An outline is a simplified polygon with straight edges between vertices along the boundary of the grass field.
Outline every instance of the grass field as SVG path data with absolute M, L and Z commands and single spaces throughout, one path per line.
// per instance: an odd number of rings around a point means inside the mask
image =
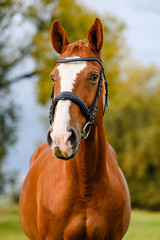
M 18 210 L 18 206 L 16 205 L 4 205 L 0 206 L 0 240 L 25 240 L 29 239 L 25 237 L 21 229 L 21 227 L 19 221 Z
M 124 238 L 123 240 L 159 240 L 160 238 L 160 213 L 147 212 L 143 211 L 135 211 L 135 209 L 132 213 L 132 218 L 130 227 L 128 232 Z M 0 240 L 27 240 L 22 231 L 20 226 L 18 214 L 18 206 L 16 205 L 4 205 L 4 204 L 0 206 Z
M 131 223 L 128 231 L 126 235 L 123 239 L 124 240 L 159 240 L 160 238 L 160 212 L 150 212 L 134 210 L 132 213 Z

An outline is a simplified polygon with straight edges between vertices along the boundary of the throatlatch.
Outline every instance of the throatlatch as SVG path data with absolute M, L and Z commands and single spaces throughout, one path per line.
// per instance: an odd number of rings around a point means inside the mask
M 62 92 L 61 92 L 54 98 L 54 84 L 53 86 L 51 95 L 52 101 L 50 108 L 49 115 L 50 126 L 51 125 L 52 125 L 54 117 L 55 109 L 57 104 L 59 100 L 69 100 L 77 104 L 80 108 L 82 112 L 86 118 L 87 122 L 82 131 L 81 139 L 86 139 L 88 136 L 91 129 L 91 126 L 93 123 L 94 122 L 97 111 L 97 100 L 100 96 L 101 91 L 103 82 L 103 76 L 104 78 L 105 87 L 106 91 L 105 96 L 105 100 L 104 113 L 107 106 L 108 108 L 108 85 L 106 77 L 105 78 L 104 68 L 101 60 L 95 57 L 89 57 L 87 58 L 83 58 L 63 59 L 59 59 L 58 58 L 57 63 L 68 63 L 72 62 L 89 61 L 96 61 L 101 65 L 102 69 L 100 72 L 98 87 L 95 99 L 93 101 L 90 107 L 88 108 L 84 102 L 76 95 L 71 92 L 66 91 Z

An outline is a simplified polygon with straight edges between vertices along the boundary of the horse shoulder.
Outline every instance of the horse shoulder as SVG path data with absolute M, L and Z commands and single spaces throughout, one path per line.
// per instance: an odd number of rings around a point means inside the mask
M 33 154 L 30 160 L 30 170 L 33 166 L 33 165 L 39 161 L 44 157 L 45 157 L 46 153 L 48 155 L 49 152 L 51 152 L 51 150 L 47 143 L 46 142 L 42 144 L 41 144 Z
M 44 143 L 36 150 L 31 159 L 30 165 L 30 169 L 24 182 L 21 192 L 19 204 L 19 213 L 22 227 L 25 233 L 29 238 L 30 239 L 35 239 L 39 240 L 40 239 L 38 231 L 38 224 L 37 226 L 38 220 L 37 222 L 38 217 L 38 213 L 37 211 L 39 202 L 38 199 L 39 180 L 44 168 L 44 164 L 47 160 L 47 159 L 52 157 L 52 153 L 50 149 L 47 144 L 48 143 Z

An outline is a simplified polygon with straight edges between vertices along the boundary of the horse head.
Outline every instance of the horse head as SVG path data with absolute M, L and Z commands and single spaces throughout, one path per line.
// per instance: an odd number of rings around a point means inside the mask
M 74 157 L 78 150 L 81 138 L 86 138 L 92 125 L 96 126 L 101 119 L 102 119 L 104 107 L 104 98 L 105 94 L 102 73 L 103 66 L 101 65 L 100 54 L 103 43 L 103 36 L 102 25 L 99 19 L 97 18 L 88 30 L 88 44 L 83 41 L 79 41 L 69 44 L 65 31 L 56 19 L 53 23 L 51 30 L 51 37 L 52 45 L 56 52 L 60 54 L 60 59 L 51 73 L 51 77 L 54 85 L 54 94 L 55 98 L 52 96 L 51 123 L 47 137 L 47 141 L 56 157 L 66 160 Z M 102 95 L 100 93 L 102 88 Z

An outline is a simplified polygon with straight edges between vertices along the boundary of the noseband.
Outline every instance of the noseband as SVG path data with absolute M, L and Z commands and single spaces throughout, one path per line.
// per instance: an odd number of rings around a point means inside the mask
M 95 97 L 90 107 L 88 108 L 84 102 L 76 95 L 71 92 L 66 91 L 62 92 L 61 92 L 54 98 L 54 85 L 53 85 L 51 97 L 52 98 L 52 102 L 50 107 L 50 111 L 49 115 L 50 125 L 52 125 L 55 111 L 56 106 L 59 100 L 69 100 L 77 104 L 80 108 L 82 112 L 86 118 L 87 122 L 84 127 L 82 131 L 81 137 L 82 139 L 86 139 L 88 136 L 91 129 L 91 126 L 93 123 L 94 122 L 97 111 L 97 100 L 100 96 L 101 91 L 103 82 L 103 78 L 104 76 L 105 90 L 106 88 L 105 99 L 105 103 L 104 110 L 103 114 L 104 114 L 106 107 L 107 105 L 108 107 L 108 85 L 106 77 L 105 78 L 104 68 L 101 60 L 95 57 L 90 57 L 86 58 L 82 58 L 64 59 L 59 59 L 58 58 L 57 63 L 68 63 L 73 62 L 90 61 L 94 61 L 98 62 L 101 66 L 102 68 L 100 72 L 100 74 L 97 92 Z

